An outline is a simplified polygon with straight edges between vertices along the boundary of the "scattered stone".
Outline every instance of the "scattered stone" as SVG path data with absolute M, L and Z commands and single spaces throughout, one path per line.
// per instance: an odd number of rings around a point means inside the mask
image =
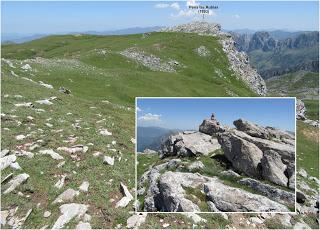
M 89 182 L 87 181 L 85 181 L 80 185 L 79 190 L 83 192 L 88 192 L 89 184 Z
M 66 190 L 56 198 L 53 202 L 53 204 L 67 202 L 71 202 L 74 198 L 74 197 L 79 195 L 80 194 L 79 191 L 73 190 L 75 189 L 68 189 Z
M 4 157 L 10 153 L 10 150 L 6 149 L 5 149 L 1 151 L 1 155 L 0 156 L 1 158 Z M 2 171 L 2 168 L 1 169 Z
M 48 218 L 51 214 L 51 212 L 49 211 L 45 211 L 43 217 Z
M 98 132 L 102 135 L 105 136 L 110 136 L 113 134 L 106 129 L 102 129 Z
M 203 169 L 205 166 L 201 161 L 196 161 L 194 162 L 188 166 L 188 170 L 190 171 Z
M 194 213 L 184 213 L 182 214 L 186 216 L 191 219 L 193 219 L 191 220 L 195 223 L 205 222 L 203 223 L 207 222 L 207 220 L 199 216 L 198 214 Z
M 34 101 L 37 103 L 47 105 L 52 105 L 53 103 L 48 99 L 42 99 L 44 100 L 40 100 Z
M 108 164 L 112 166 L 114 165 L 114 157 L 104 156 L 103 163 Z
M 72 219 L 76 217 L 79 219 L 83 216 L 84 216 L 87 211 L 88 207 L 87 205 L 74 203 L 69 203 L 71 204 L 65 204 L 60 206 L 60 211 L 62 214 L 57 220 L 53 226 L 52 229 L 59 229 L 64 228 L 65 224 L 69 223 Z
M 119 201 L 116 203 L 116 207 L 126 207 L 133 198 L 133 197 L 127 188 L 123 183 L 120 183 L 120 190 L 123 195 L 123 198 Z
M 132 229 L 130 228 L 136 229 L 142 224 L 145 222 L 147 215 L 147 213 L 138 213 L 136 214 L 135 214 L 127 219 L 127 228 Z
M 17 135 L 15 138 L 15 139 L 20 141 L 21 140 L 25 139 L 26 137 L 27 136 L 20 134 L 22 135 Z
M 7 222 L 7 218 L 9 215 L 9 211 L 7 210 L 1 210 L 0 215 L 0 224 L 1 226 L 5 226 Z
M 17 157 L 14 155 L 9 155 L 7 156 L 1 157 L 0 160 L 0 170 L 3 170 L 9 166 L 16 161 Z
M 302 221 L 301 222 L 297 222 L 294 226 L 293 229 L 299 229 L 297 230 L 307 229 L 311 229 L 307 224 Z
M 26 70 L 31 70 L 32 69 L 30 65 L 28 64 L 26 64 L 22 66 L 21 69 Z
M 298 175 L 299 175 L 304 178 L 307 178 L 308 176 L 307 172 L 302 168 L 298 171 Z
M 222 171 L 220 174 L 220 175 L 228 177 L 237 178 L 241 177 L 240 176 L 239 174 L 230 169 L 226 171 Z
M 49 84 L 44 83 L 41 81 L 39 81 L 39 83 L 40 85 L 50 89 L 53 89 L 53 86 Z
M 204 57 L 210 56 L 210 52 L 205 46 L 201 46 L 197 48 L 196 51 L 199 56 Z
M 297 99 L 296 102 L 296 119 L 299 120 L 304 120 L 306 119 L 305 112 L 306 114 L 306 109 L 305 105 L 303 101 L 299 99 Z
M 86 153 L 88 151 L 88 147 L 83 145 L 75 145 L 69 148 L 70 147 L 61 147 L 57 148 L 58 151 L 62 151 L 72 154 L 80 152 L 82 153 Z
M 90 224 L 91 223 L 84 223 L 81 221 L 77 224 L 76 229 L 77 230 L 91 230 L 92 228 Z
M 60 160 L 64 159 L 62 156 L 55 152 L 51 149 L 47 149 L 49 150 L 41 150 L 40 149 L 39 154 L 46 155 L 50 155 L 52 159 L 56 160 Z
M 71 94 L 71 91 L 69 89 L 62 87 L 60 87 L 59 90 L 59 92 L 69 95 L 67 94 Z
M 66 175 L 62 175 L 60 179 L 58 181 L 54 186 L 59 189 L 61 189 L 64 185 L 66 177 Z
M 3 194 L 7 194 L 11 192 L 16 189 L 19 185 L 25 182 L 29 177 L 29 175 L 25 173 L 21 174 L 20 174 L 16 176 L 11 180 L 8 182 L 8 186 L 9 186 L 3 193 Z
M 10 166 L 11 168 L 17 170 L 21 170 L 22 169 L 19 164 L 18 162 L 13 162 L 15 163 L 11 163 Z

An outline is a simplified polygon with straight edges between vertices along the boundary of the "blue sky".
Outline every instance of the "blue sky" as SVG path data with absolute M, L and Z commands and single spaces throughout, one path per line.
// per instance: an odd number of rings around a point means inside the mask
M 164 2 L 148 1 L 141 1 L 137 2 L 133 1 L 103 2 L 50 2 L 2 1 L 2 33 L 16 33 L 23 34 L 46 33 L 58 33 L 92 31 L 103 31 L 135 27 L 164 26 L 168 26 L 192 21 L 199 17 L 187 9 L 187 1 L 169 1 Z M 287 2 L 277 2 L 273 1 L 265 2 L 229 2 L 209 1 L 211 2 L 196 2 L 202 5 L 216 5 L 220 8 L 211 12 L 212 16 L 207 16 L 205 20 L 221 23 L 224 29 L 241 29 L 246 28 L 259 30 L 268 29 L 309 30 L 318 30 L 318 1 Z
M 295 131 L 295 103 L 294 99 L 238 99 L 234 99 L 229 99 L 137 99 L 137 118 L 138 126 L 156 126 L 170 129 L 193 130 L 197 130 L 203 119 L 210 118 L 211 114 L 215 113 L 217 119 L 222 124 L 233 127 L 233 121 L 240 118 L 265 126 L 270 126 L 282 129 L 282 130 Z

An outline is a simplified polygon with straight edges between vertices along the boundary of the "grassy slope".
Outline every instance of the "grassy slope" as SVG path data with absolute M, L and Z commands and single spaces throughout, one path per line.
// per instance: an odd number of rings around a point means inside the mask
M 269 94 L 276 96 L 281 96 L 284 92 L 288 96 L 296 96 L 300 98 L 317 98 L 318 96 L 315 90 L 319 87 L 319 73 L 306 72 L 302 71 L 291 73 L 279 76 L 275 78 L 271 78 L 266 80 L 266 82 Z M 311 92 L 307 92 L 309 88 Z
M 237 80 L 228 67 L 228 61 L 216 39 L 175 33 L 153 33 L 148 39 L 141 39 L 141 35 L 119 36 L 53 36 L 18 45 L 6 45 L 2 47 L 2 57 L 11 60 L 16 68 L 11 68 L 2 61 L 2 113 L 19 117 L 2 120 L 2 149 L 16 150 L 19 145 L 43 139 L 42 149 L 47 149 L 73 145 L 64 142 L 70 134 L 79 137 L 75 144 L 87 144 L 91 142 L 95 146 L 89 146 L 89 151 L 81 156 L 79 168 L 69 155 L 61 152 L 66 161 L 65 167 L 56 168 L 57 162 L 49 157 L 37 155 L 32 159 L 18 157 L 17 161 L 30 177 L 27 183 L 17 190 L 31 197 L 20 197 L 13 193 L 2 197 L 2 208 L 7 208 L 12 205 L 19 205 L 19 214 L 24 215 L 29 207 L 34 209 L 24 226 L 30 228 L 39 228 L 47 224 L 52 225 L 59 215 L 58 205 L 50 204 L 65 188 L 77 188 L 84 180 L 88 180 L 90 185 L 88 194 L 82 194 L 74 201 L 90 205 L 89 213 L 94 218 L 91 222 L 93 228 L 113 228 L 119 223 L 125 226 L 126 220 L 130 215 L 131 205 L 126 208 L 114 208 L 115 204 L 122 196 L 119 191 L 120 182 L 125 183 L 131 190 L 134 186 L 134 145 L 129 141 L 134 135 L 134 96 L 227 96 L 226 89 L 242 96 L 255 96 L 242 82 Z M 151 71 L 135 62 L 122 57 L 116 52 L 134 46 L 167 60 L 170 58 L 175 59 L 184 64 L 187 68 L 179 69 L 177 73 L 164 73 Z M 50 106 L 35 104 L 37 108 L 46 109 L 45 113 L 36 113 L 34 109 L 22 107 L 17 108 L 13 104 L 32 101 L 56 96 L 60 99 Z M 91 155 L 96 151 L 100 151 L 107 155 L 116 157 L 115 166 L 102 165 L 102 158 L 96 158 Z M 201 45 L 205 45 L 212 53 L 211 58 L 202 58 L 197 56 L 193 50 Z M 60 174 L 68 174 L 69 179 L 63 189 L 59 190 L 53 188 Z M 48 89 L 21 78 L 25 77 L 53 85 L 55 89 Z M 104 137 L 98 134 L 99 127 L 108 128 L 114 135 L 109 137 Z M 71 97 L 56 91 L 61 85 L 73 91 Z M 111 152 L 105 147 L 114 140 L 118 141 L 115 148 L 122 153 Z M 14 139 L 17 134 L 28 134 L 34 132 L 31 136 L 21 142 Z M 71 126 L 80 118 L 82 129 L 76 130 Z M 52 215 L 46 219 L 41 216 L 46 209 L 52 211 Z M 23 71 L 20 67 L 28 62 L 33 70 Z M 8 168 L 2 172 L 2 177 L 13 171 L 15 175 L 20 173 Z M 20 62 L 35 57 L 46 58 L 39 61 L 29 60 L 24 63 Z M 115 106 L 115 104 L 132 107 L 131 111 Z M 222 78 L 214 74 L 215 70 L 224 72 Z M 27 116 L 32 116 L 36 119 L 31 123 L 27 121 Z M 77 222 L 73 221 L 67 227 L 74 228 Z M 51 130 L 63 129 L 63 133 L 55 133 Z M 109 52 L 105 55 L 100 54 L 101 48 Z M 50 130 L 44 123 L 50 123 L 54 125 Z M 112 104 L 101 103 L 102 100 L 110 100 Z M 103 123 L 95 123 L 103 118 L 107 120 Z M 24 98 L 16 98 L 12 95 L 22 95 Z M 35 210 L 36 203 L 40 203 L 40 208 Z M 20 126 L 16 127 L 17 121 L 23 122 Z M 20 76 L 12 77 L 11 71 Z M 74 114 L 67 116 L 68 111 Z M 90 109 L 91 105 L 98 108 Z M 43 129 L 42 133 L 37 129 Z M 118 162 L 120 155 L 122 160 Z

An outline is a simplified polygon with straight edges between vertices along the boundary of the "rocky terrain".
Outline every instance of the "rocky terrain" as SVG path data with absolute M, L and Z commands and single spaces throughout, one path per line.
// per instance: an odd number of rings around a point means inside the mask
M 216 212 L 238 212 L 242 211 L 265 212 L 289 212 L 294 210 L 295 200 L 295 135 L 270 127 L 262 127 L 241 119 L 234 121 L 235 129 L 222 127 L 213 114 L 210 119 L 205 119 L 199 127 L 199 132 L 186 131 L 169 137 L 163 144 L 159 157 L 163 159 L 170 158 L 167 162 L 152 167 L 141 176 L 138 185 L 138 196 L 144 196 L 143 211 L 166 211 L 189 212 L 209 211 Z M 203 156 L 208 161 L 214 161 L 218 156 L 223 160 L 226 166 L 224 171 L 216 172 L 215 176 L 210 175 L 210 169 L 200 160 Z M 225 184 L 223 177 L 231 177 L 236 185 Z M 192 189 L 194 194 L 196 192 L 200 195 L 188 194 L 188 189 Z M 184 161 L 185 158 L 191 159 L 191 163 Z M 253 194 L 249 189 L 255 190 Z M 243 184 L 244 188 L 238 188 Z
M 243 52 L 240 52 L 236 49 L 235 42 L 230 34 L 221 31 L 221 26 L 215 23 L 201 22 L 192 22 L 192 23 L 180 25 L 174 27 L 161 29 L 163 30 L 160 31 L 169 32 L 196 33 L 202 36 L 213 36 L 218 37 L 223 48 L 223 50 L 226 54 L 230 63 L 230 68 L 235 72 L 237 76 L 241 79 L 255 92 L 260 95 L 266 95 L 267 89 L 264 81 L 254 68 L 250 66 L 247 55 Z M 199 47 L 199 48 L 203 50 L 203 47 Z
M 152 33 L 123 36 L 68 35 L 62 36 L 50 36 L 22 44 L 2 45 L 1 77 L 1 228 L 6 229 L 18 228 L 33 229 L 63 228 L 78 229 L 144 228 L 156 229 L 165 228 L 203 228 L 207 229 L 238 228 L 318 228 L 317 211 L 314 207 L 314 200 L 318 193 L 318 163 L 315 159 L 319 154 L 318 129 L 299 120 L 297 137 L 298 165 L 297 185 L 302 194 L 297 205 L 297 214 L 243 214 L 239 213 L 227 214 L 159 214 L 133 213 L 135 205 L 133 197 L 135 193 L 134 160 L 135 139 L 134 134 L 134 100 L 136 96 L 254 96 L 258 95 L 239 79 L 231 68 L 227 54 L 223 50 L 219 36 L 201 36 L 196 33 L 166 32 L 152 32 Z M 160 58 L 160 66 L 172 60 L 178 61 L 182 66 L 172 65 L 175 71 L 171 72 L 153 70 L 142 62 L 125 56 L 120 53 L 133 48 L 140 54 L 150 57 Z M 218 172 L 224 171 L 229 175 L 226 158 L 221 158 L 221 150 L 216 150 L 217 154 L 215 163 L 210 156 L 200 155 L 198 160 L 211 169 L 203 168 L 210 177 L 217 176 L 219 180 L 211 183 L 229 182 L 218 176 Z M 155 162 L 161 164 L 175 157 L 165 157 L 161 159 L 150 150 L 139 161 L 140 176 Z M 275 185 L 254 183 L 254 178 L 245 176 L 248 180 L 240 183 L 242 189 L 253 186 L 257 189 L 264 190 L 266 195 L 275 192 L 264 189 Z M 305 100 L 308 118 L 313 110 Z M 190 194 L 194 192 L 200 197 L 204 197 L 192 188 L 188 188 Z M 183 162 L 194 163 L 187 157 L 183 157 Z M 282 201 L 286 201 L 285 196 L 279 195 Z M 248 181 L 252 185 L 243 187 Z M 191 168 L 198 167 L 196 162 Z M 216 140 L 212 145 L 216 147 Z
M 279 38 L 273 35 L 271 32 L 260 31 L 253 34 L 247 34 L 231 33 L 236 42 L 235 44 L 239 51 L 243 51 L 247 53 L 252 64 L 258 71 L 264 79 L 289 73 L 297 72 L 301 70 L 309 72 L 319 72 L 319 58 L 318 54 L 319 50 L 319 32 L 317 31 L 294 33 L 284 38 Z

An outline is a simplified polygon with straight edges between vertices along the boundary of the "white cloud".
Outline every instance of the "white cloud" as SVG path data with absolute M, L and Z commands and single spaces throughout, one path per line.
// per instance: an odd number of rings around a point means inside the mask
M 187 4 L 188 8 L 190 6 L 198 6 L 199 4 L 195 2 L 197 1 L 194 0 L 187 0 Z
M 138 112 L 142 112 L 144 110 L 140 109 L 137 105 L 136 110 Z
M 160 115 L 149 113 L 148 113 L 138 118 L 138 120 L 144 121 L 148 121 L 159 122 L 161 121 L 160 117 L 162 116 Z
M 166 3 L 159 3 L 155 5 L 155 8 L 163 9 L 164 8 L 171 8 L 175 10 L 180 10 L 180 6 L 179 4 L 175 2 L 175 3 L 170 4 Z
M 238 14 L 236 14 L 232 16 L 233 18 L 238 19 L 240 18 L 240 15 Z
M 189 10 L 181 10 L 176 14 L 171 14 L 171 17 L 177 18 L 182 17 L 192 17 L 196 16 L 196 20 L 202 19 L 199 17 L 197 17 L 201 15 L 202 18 L 202 16 L 202 14 L 200 12 L 199 14 L 197 10 L 187 9 Z M 216 13 L 214 11 L 210 10 L 209 9 L 209 13 L 205 13 L 204 15 L 205 17 L 208 16 L 216 16 Z

